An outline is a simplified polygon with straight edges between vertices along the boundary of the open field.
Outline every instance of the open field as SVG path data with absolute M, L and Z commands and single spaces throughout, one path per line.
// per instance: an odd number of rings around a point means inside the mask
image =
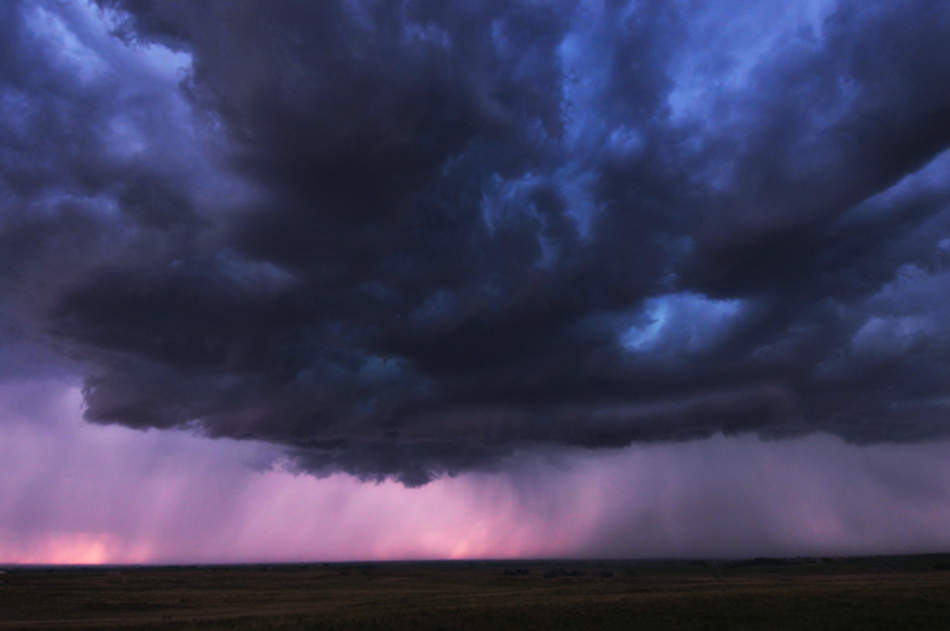
M 0 577 L 0 629 L 117 629 L 122 628 L 223 630 L 318 629 L 821 629 L 950 629 L 950 555 L 840 559 L 760 559 L 738 562 L 582 561 L 379 563 L 173 567 L 40 568 L 8 567 Z

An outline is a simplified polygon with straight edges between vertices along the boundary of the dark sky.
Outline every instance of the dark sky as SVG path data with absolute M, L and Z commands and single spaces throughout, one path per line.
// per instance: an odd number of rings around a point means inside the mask
M 950 90 L 950 2 L 680 2 L 582 3 L 406 1 L 289 2 L 101 0 L 95 11 L 61 2 L 0 2 L 0 380 L 80 376 L 87 420 L 139 428 L 189 428 L 205 435 L 278 444 L 297 470 L 323 474 L 339 471 L 416 486 L 442 475 L 495 469 L 514 454 L 630 445 L 748 433 L 775 440 L 823 432 L 857 444 L 929 442 L 950 436 Z

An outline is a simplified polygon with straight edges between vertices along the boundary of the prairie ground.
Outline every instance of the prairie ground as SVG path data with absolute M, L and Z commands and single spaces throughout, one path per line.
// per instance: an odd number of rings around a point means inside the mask
M 218 566 L 53 568 L 43 567 L 7 567 L 0 577 L 0 629 L 200 629 L 205 630 L 412 629 L 950 629 L 950 554 L 906 557 L 759 559 L 743 561 L 540 561 L 429 562 Z

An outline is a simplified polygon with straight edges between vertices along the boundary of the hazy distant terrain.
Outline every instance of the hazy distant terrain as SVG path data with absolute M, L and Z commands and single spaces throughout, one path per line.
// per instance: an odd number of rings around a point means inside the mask
M 0 629 L 88 629 L 113 628 L 184 629 L 572 629 L 576 628 L 657 629 L 927 629 L 950 628 L 950 555 L 848 559 L 756 559 L 744 561 L 640 562 L 612 561 L 460 562 L 278 565 L 140 568 L 8 568 L 0 577 Z

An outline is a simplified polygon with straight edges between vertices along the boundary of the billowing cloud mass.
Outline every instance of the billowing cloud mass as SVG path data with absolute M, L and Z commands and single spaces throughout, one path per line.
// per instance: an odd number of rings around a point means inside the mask
M 445 474 L 496 469 L 519 454 L 697 439 L 721 433 L 786 439 L 821 432 L 854 444 L 931 441 L 950 435 L 950 48 L 950 4 L 939 1 L 690 2 L 290 2 L 101 0 L 97 3 L 4 2 L 0 13 L 0 377 L 81 375 L 86 419 L 138 428 L 188 428 L 208 436 L 270 443 L 300 471 L 396 480 L 413 487 Z

